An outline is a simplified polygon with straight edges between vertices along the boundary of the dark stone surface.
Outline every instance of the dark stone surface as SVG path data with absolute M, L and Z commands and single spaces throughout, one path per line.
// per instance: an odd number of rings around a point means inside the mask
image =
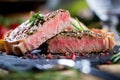
M 45 59 L 45 56 L 44 58 L 45 54 L 44 56 L 40 54 L 40 50 L 35 50 L 30 53 L 37 55 L 35 54 L 39 55 L 39 57 L 35 59 L 34 59 L 27 57 L 20 57 L 12 55 L 6 55 L 6 54 L 4 51 L 1 55 L 0 53 L 0 68 L 7 70 L 12 70 L 10 71 L 19 70 L 25 70 L 23 71 L 28 70 L 33 70 L 38 69 L 38 67 L 35 66 L 38 65 L 39 65 L 39 71 L 40 70 L 50 69 L 51 66 L 58 65 L 58 62 L 56 61 L 60 60 L 55 57 L 59 55 L 55 55 L 54 54 L 53 59 Z M 119 48 L 120 48 L 119 46 L 115 46 L 115 48 L 111 51 L 107 52 L 109 53 L 95 54 L 89 54 L 89 56 L 76 56 L 76 57 L 75 61 L 82 60 L 82 59 L 86 59 L 90 61 L 93 67 L 94 66 L 95 66 L 99 64 L 106 64 L 107 61 L 111 59 L 110 58 L 113 54 L 117 53 Z M 45 64 L 45 67 L 47 64 L 48 68 L 44 67 Z M 105 54 L 107 55 L 102 55 Z M 48 65 L 49 63 L 49 67 Z

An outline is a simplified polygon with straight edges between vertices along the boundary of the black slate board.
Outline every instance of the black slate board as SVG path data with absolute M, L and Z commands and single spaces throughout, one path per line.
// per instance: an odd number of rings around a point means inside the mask
M 54 59 L 48 60 L 50 59 L 43 59 L 45 58 L 41 59 L 41 58 L 36 59 L 32 59 L 28 58 L 24 59 L 17 56 L 10 55 L 6 55 L 6 54 L 4 51 L 0 56 L 0 68 L 13 71 L 16 70 L 24 70 L 22 71 L 29 70 L 33 70 L 37 69 L 36 65 L 44 65 L 48 64 L 52 66 L 53 65 L 55 65 L 59 63 L 56 61 L 60 59 Z M 95 56 L 91 57 L 89 57 L 83 56 L 85 57 L 81 56 L 77 57 L 74 61 L 78 61 L 84 59 L 86 59 L 90 61 L 93 66 L 100 64 L 106 64 L 107 61 L 111 59 L 110 58 L 113 54 L 117 53 L 119 48 L 120 48 L 120 46 L 115 46 L 113 50 L 109 51 L 109 55 L 104 56 L 100 55 L 99 54 L 94 57 Z M 40 66 L 42 67 L 38 70 L 44 70 L 44 67 Z M 91 54 L 88 56 L 92 56 Z

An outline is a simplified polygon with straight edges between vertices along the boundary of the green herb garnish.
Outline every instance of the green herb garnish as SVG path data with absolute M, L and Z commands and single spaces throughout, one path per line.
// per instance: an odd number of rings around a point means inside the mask
M 76 29 L 80 31 L 89 30 L 85 25 L 76 18 L 76 19 L 71 18 L 71 22 L 72 24 Z
M 38 23 L 44 24 L 42 23 L 45 21 L 43 16 L 40 15 L 40 12 L 37 13 L 32 15 L 31 19 L 30 17 L 29 23 L 31 23 L 30 27 L 31 26 L 37 25 L 38 27 Z
M 111 57 L 112 64 L 113 63 L 120 63 L 120 49 L 119 52 Z

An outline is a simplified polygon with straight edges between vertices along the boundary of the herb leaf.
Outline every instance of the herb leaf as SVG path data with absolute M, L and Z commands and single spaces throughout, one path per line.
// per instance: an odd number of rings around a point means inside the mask
M 71 18 L 71 22 L 72 24 L 76 29 L 80 31 L 89 30 L 85 25 L 76 18 L 76 19 Z
M 113 63 L 120 63 L 120 50 L 119 52 L 111 57 L 112 64 Z
M 38 23 L 44 24 L 42 23 L 45 21 L 43 16 L 40 15 L 40 12 L 33 14 L 29 21 L 29 23 L 31 23 L 30 27 L 31 26 L 37 25 L 38 27 Z

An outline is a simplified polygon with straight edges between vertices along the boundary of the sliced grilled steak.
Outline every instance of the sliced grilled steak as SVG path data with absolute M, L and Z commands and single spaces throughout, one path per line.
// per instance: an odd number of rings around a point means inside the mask
M 13 52 L 13 53 L 20 54 L 24 53 L 28 51 L 30 51 L 37 48 L 43 43 L 47 40 L 59 33 L 69 25 L 70 23 L 69 18 L 70 20 L 70 15 L 68 11 L 61 9 L 56 11 L 55 11 L 42 16 L 44 20 L 40 21 L 41 20 L 37 20 L 37 21 L 33 23 L 36 25 L 32 25 L 34 24 L 30 23 L 29 24 L 30 20 L 27 21 L 22 24 L 17 28 L 9 33 L 6 37 L 5 39 L 7 41 L 5 42 L 6 44 L 7 53 L 9 54 Z
M 113 39 L 114 35 L 111 33 L 104 33 L 98 30 L 97 32 L 89 31 L 77 32 L 79 31 L 75 32 L 72 31 L 68 32 L 70 31 L 65 32 L 67 31 L 62 32 L 53 38 L 48 41 L 48 52 L 55 53 L 63 53 L 68 52 L 72 53 L 77 52 L 81 52 L 79 53 L 86 52 L 84 53 L 89 52 L 87 53 L 92 52 L 99 52 L 103 51 L 110 50 L 114 47 L 115 43 L 114 42 L 114 37 Z

